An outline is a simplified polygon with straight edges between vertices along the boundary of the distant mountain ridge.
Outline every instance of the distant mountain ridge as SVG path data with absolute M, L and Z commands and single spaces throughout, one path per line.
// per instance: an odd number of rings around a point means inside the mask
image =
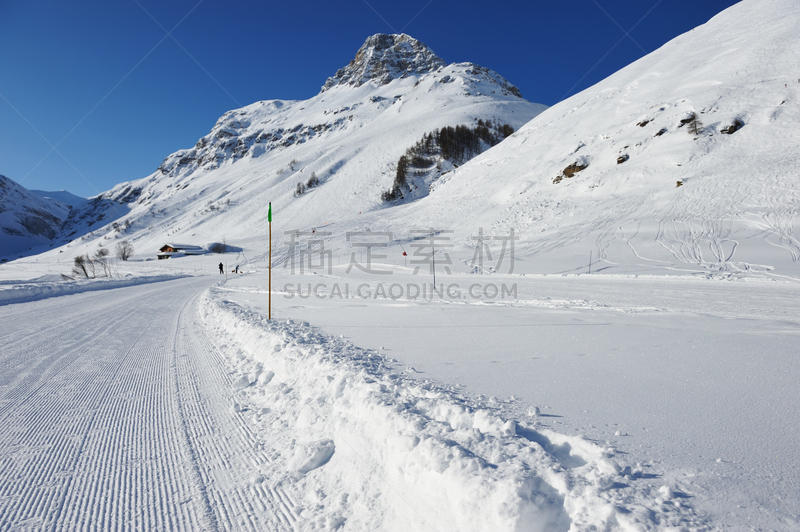
M 70 206 L 56 199 L 41 197 L 8 178 L 0 174 L 0 259 L 14 258 L 20 254 L 26 254 L 34 249 L 41 249 L 51 243 L 58 235 L 68 216 Z
M 732 276 L 797 277 L 800 247 L 796 229 L 800 221 L 800 159 L 797 154 L 800 93 L 797 70 L 800 53 L 800 5 L 794 0 L 744 0 L 594 86 L 550 108 L 525 101 L 501 75 L 466 62 L 441 66 L 433 52 L 403 36 L 370 37 L 352 63 L 339 71 L 319 94 L 305 101 L 266 100 L 226 113 L 194 147 L 170 154 L 152 176 L 119 185 L 69 215 L 76 233 L 91 231 L 63 250 L 70 253 L 88 253 L 116 238 L 132 239 L 138 250 L 155 250 L 168 239 L 201 245 L 224 240 L 262 250 L 269 202 L 273 206 L 277 231 L 329 229 L 332 252 L 349 257 L 345 233 L 371 228 L 411 241 L 410 229 L 447 229 L 463 271 L 469 271 L 479 235 L 513 239 L 517 273 L 671 273 Z M 394 185 L 400 157 L 439 128 L 479 125 L 480 121 L 510 125 L 516 131 L 480 156 L 427 172 L 423 166 L 408 165 L 410 192 L 402 202 L 386 202 L 380 197 Z M 299 195 L 302 184 L 315 183 Z
M 85 197 L 81 197 L 64 190 L 56 191 L 28 190 L 32 193 L 45 199 L 52 199 L 58 201 L 71 208 L 84 203 L 89 200 Z

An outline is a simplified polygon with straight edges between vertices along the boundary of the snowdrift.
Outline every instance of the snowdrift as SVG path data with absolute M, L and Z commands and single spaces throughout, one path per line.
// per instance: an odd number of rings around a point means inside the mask
M 238 393 L 232 408 L 247 414 L 273 455 L 285 465 L 285 478 L 257 474 L 254 482 L 277 486 L 311 503 L 300 516 L 314 528 L 336 528 L 345 522 L 351 530 L 478 530 L 558 531 L 600 529 L 647 530 L 689 525 L 702 529 L 702 522 L 685 506 L 673 503 L 670 489 L 649 493 L 655 488 L 635 488 L 634 496 L 619 489 L 635 483 L 642 470 L 620 464 L 614 449 L 547 430 L 537 430 L 535 416 L 526 422 L 502 418 L 491 403 L 479 404 L 452 390 L 431 382 L 412 379 L 381 353 L 358 348 L 342 339 L 322 336 L 307 324 L 290 320 L 275 322 L 224 299 L 225 292 L 213 287 L 201 303 L 202 318 L 232 371 Z

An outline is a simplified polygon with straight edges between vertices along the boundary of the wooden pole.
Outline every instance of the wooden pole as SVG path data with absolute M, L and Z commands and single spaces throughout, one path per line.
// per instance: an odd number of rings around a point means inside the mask
M 271 241 L 272 243 L 271 234 L 271 201 L 269 204 L 269 210 L 270 214 L 269 221 L 269 267 L 268 294 L 269 292 L 268 301 L 268 319 L 271 320 L 271 265 L 272 267 L 271 258 L 271 248 L 272 250 Z

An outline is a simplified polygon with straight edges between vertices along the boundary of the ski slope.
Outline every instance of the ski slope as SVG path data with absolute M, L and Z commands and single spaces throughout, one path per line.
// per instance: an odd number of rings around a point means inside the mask
M 252 485 L 253 470 L 270 467 L 271 457 L 249 427 L 233 409 L 231 377 L 196 316 L 197 295 L 217 278 L 195 278 L 63 297 L 0 307 L 2 334 L 0 417 L 3 428 L 0 444 L 0 530 L 114 530 L 134 528 L 156 530 L 292 530 L 297 518 L 294 504 L 280 486 Z
M 398 209 L 382 219 L 384 226 L 398 231 L 411 215 L 422 226 L 455 229 L 465 238 L 474 237 L 481 226 L 489 233 L 507 234 L 512 227 L 521 237 L 518 254 L 531 258 L 530 273 L 587 272 L 589 252 L 607 273 L 701 273 L 725 275 L 749 274 L 797 277 L 800 246 L 795 230 L 800 212 L 797 147 L 800 116 L 800 74 L 797 69 L 800 52 L 800 4 L 791 0 L 745 0 L 586 90 L 547 109 L 504 142 L 440 180 L 434 193 L 414 205 Z M 685 121 L 693 116 L 698 120 L 695 135 Z M 569 167 L 583 168 L 568 177 L 564 172 Z

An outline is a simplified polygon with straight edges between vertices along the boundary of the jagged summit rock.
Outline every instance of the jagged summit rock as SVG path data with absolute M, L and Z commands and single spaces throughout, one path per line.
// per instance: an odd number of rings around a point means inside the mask
M 345 67 L 338 70 L 336 74 L 328 79 L 322 88 L 322 92 L 338 85 L 346 85 L 357 87 L 374 80 L 381 86 L 410 74 L 426 74 L 446 65 L 445 61 L 436 55 L 429 47 L 406 34 L 393 35 L 377 34 L 368 38 L 358 51 L 355 58 Z

